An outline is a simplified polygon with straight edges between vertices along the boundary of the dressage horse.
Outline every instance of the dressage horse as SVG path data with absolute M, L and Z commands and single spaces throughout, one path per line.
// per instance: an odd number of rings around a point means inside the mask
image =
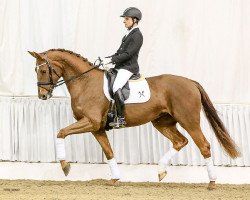
M 158 176 L 160 181 L 167 175 L 166 167 L 170 159 L 188 143 L 187 138 L 181 134 L 176 127 L 177 123 L 186 130 L 196 144 L 205 160 L 209 179 L 208 189 L 215 189 L 216 174 L 211 156 L 210 145 L 203 133 L 200 126 L 200 112 L 202 107 L 207 118 L 219 142 L 229 156 L 233 158 L 239 157 L 240 153 L 220 119 L 212 103 L 204 89 L 199 83 L 184 77 L 169 75 L 162 75 L 146 78 L 151 92 L 151 97 L 147 102 L 138 104 L 125 104 L 125 116 L 128 127 L 136 126 L 151 122 L 157 130 L 172 142 L 173 146 L 170 151 L 165 154 L 159 162 L 159 169 Z M 36 58 L 36 67 L 38 91 L 38 97 L 43 100 L 49 99 L 52 95 L 53 89 L 61 84 L 65 83 L 70 94 L 71 98 L 71 105 L 76 122 L 60 130 L 57 136 L 57 145 L 56 143 L 57 157 L 66 176 L 69 173 L 70 165 L 65 159 L 65 153 L 64 138 L 70 135 L 82 133 L 91 132 L 100 144 L 106 156 L 111 172 L 111 180 L 114 182 L 120 179 L 120 173 L 111 148 L 105 129 L 110 102 L 105 96 L 103 91 L 104 71 L 98 68 L 80 55 L 68 50 L 62 49 L 52 49 L 42 53 L 29 52 L 32 56 Z M 59 81 L 62 76 L 63 80 Z

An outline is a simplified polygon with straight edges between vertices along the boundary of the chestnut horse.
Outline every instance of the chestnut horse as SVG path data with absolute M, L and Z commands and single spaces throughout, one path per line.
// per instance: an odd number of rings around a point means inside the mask
M 176 127 L 177 122 L 188 132 L 196 144 L 205 160 L 209 179 L 210 179 L 208 188 L 211 189 L 215 188 L 216 175 L 211 156 L 210 145 L 202 132 L 200 125 L 200 111 L 202 107 L 209 122 L 219 142 L 226 152 L 232 158 L 237 158 L 240 154 L 234 142 L 230 137 L 207 94 L 199 83 L 183 77 L 171 75 L 161 75 L 146 78 L 150 88 L 151 94 L 150 100 L 144 103 L 138 104 L 125 104 L 125 116 L 128 127 L 136 126 L 151 122 L 155 128 L 172 142 L 173 146 L 170 151 L 165 154 L 159 162 L 159 180 L 162 180 L 166 175 L 166 167 L 170 159 L 188 143 L 187 138 L 180 133 Z M 52 49 L 42 53 L 29 52 L 32 56 L 36 58 L 36 68 L 38 83 L 38 98 L 46 100 L 52 96 L 53 89 L 61 84 L 65 83 L 70 94 L 71 98 L 71 105 L 76 122 L 60 130 L 57 136 L 57 157 L 60 161 L 62 168 L 66 176 L 69 173 L 70 165 L 65 159 L 65 153 L 64 138 L 72 134 L 91 132 L 100 144 L 106 156 L 111 172 L 111 180 L 114 182 L 120 179 L 120 173 L 105 131 L 105 127 L 110 103 L 105 96 L 103 91 L 104 71 L 99 69 L 85 58 L 71 51 L 60 49 Z M 60 77 L 64 77 L 62 81 L 58 81 Z

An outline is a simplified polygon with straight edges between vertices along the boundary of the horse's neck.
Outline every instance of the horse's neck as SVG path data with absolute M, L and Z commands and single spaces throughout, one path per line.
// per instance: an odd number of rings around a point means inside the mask
M 63 64 L 63 76 L 64 80 L 68 80 L 73 77 L 79 76 L 81 74 L 85 72 L 91 68 L 91 66 L 88 62 L 81 59 L 81 58 L 74 56 L 76 55 L 67 54 L 69 53 L 64 53 L 64 55 L 61 55 L 61 60 Z
M 68 82 L 66 82 L 66 85 L 70 94 L 72 98 L 77 98 L 81 96 L 81 95 L 85 93 L 85 94 L 92 91 L 94 87 L 100 85 L 100 78 L 102 73 L 98 70 L 92 70 L 88 72 L 87 71 L 94 67 L 89 64 L 89 62 L 85 61 L 80 58 L 66 53 L 63 57 L 62 59 L 64 64 L 63 67 L 64 65 L 63 79 L 66 81 L 72 79 L 72 78 L 80 76 L 80 77 Z M 87 72 L 86 74 L 82 73 Z M 79 75 L 83 74 L 82 76 Z

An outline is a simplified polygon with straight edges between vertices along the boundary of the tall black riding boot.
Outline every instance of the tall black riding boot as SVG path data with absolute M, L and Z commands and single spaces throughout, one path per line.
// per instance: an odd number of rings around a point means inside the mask
M 109 125 L 113 127 L 114 128 L 118 128 L 125 127 L 126 123 L 124 115 L 124 99 L 120 88 L 114 95 L 114 100 L 115 100 L 117 116 L 115 118 L 113 123 L 112 121 Z

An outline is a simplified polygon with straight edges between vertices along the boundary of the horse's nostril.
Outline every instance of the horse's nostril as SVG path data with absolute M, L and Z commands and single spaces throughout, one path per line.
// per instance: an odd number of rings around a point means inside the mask
M 48 99 L 47 98 L 47 96 L 45 95 L 41 95 L 41 99 L 44 100 Z

